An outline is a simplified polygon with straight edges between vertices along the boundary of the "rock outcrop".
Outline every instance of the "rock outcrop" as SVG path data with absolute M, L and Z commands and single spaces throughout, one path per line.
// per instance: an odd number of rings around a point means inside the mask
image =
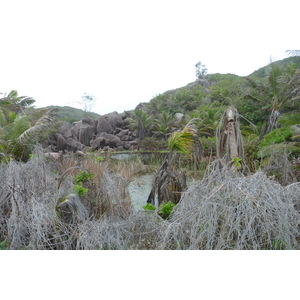
M 50 143 L 49 150 L 54 151 L 66 151 L 75 153 L 82 150 L 85 147 L 90 147 L 94 150 L 112 148 L 112 149 L 125 150 L 133 149 L 137 147 L 136 135 L 133 131 L 129 129 L 129 125 L 127 118 L 132 117 L 131 112 L 120 114 L 116 112 L 113 112 L 99 117 L 95 120 L 88 118 L 72 123 L 64 122 L 61 126 L 58 133 Z

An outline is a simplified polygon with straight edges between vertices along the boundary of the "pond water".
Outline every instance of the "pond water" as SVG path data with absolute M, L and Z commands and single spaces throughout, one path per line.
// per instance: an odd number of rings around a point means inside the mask
M 129 193 L 133 206 L 135 210 L 142 210 L 143 206 L 147 204 L 147 200 L 153 184 L 155 178 L 155 174 L 148 174 L 137 177 L 130 182 L 128 187 Z

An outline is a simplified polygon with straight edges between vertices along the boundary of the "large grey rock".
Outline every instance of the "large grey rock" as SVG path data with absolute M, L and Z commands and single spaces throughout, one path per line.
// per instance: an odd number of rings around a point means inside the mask
M 121 116 L 116 111 L 105 115 L 104 116 L 104 117 L 106 120 L 111 126 L 114 131 L 117 127 L 118 127 L 122 125 L 123 121 Z
M 82 124 L 82 125 L 79 129 L 78 138 L 79 142 L 85 145 L 85 146 L 89 146 L 90 145 L 90 141 L 94 138 L 95 134 L 95 130 L 94 126 L 93 126 L 86 124 Z
M 107 121 L 104 117 L 105 116 L 100 116 L 97 120 L 97 122 L 96 133 L 99 134 L 104 132 L 109 134 L 113 133 L 113 129 L 112 127 Z
M 79 140 L 79 132 L 80 128 L 82 125 L 82 121 L 76 121 L 78 122 L 74 122 L 73 121 L 72 126 L 70 130 L 71 132 L 71 136 L 68 136 L 71 138 L 77 140 Z
M 106 141 L 106 145 L 112 148 L 116 148 L 120 146 L 121 146 L 122 142 L 121 142 L 120 138 L 114 135 L 105 133 L 106 132 L 104 132 L 100 134 L 100 137 L 104 137 Z
M 98 137 L 95 139 L 90 141 L 90 146 L 91 146 L 93 151 L 103 148 L 108 143 L 106 139 L 103 137 Z
M 121 130 L 118 134 L 115 135 L 118 136 L 120 138 L 121 138 L 126 135 L 128 135 L 129 131 L 129 129 L 123 129 L 125 130 Z
M 141 103 L 140 103 L 136 106 L 135 110 L 144 110 L 142 111 L 148 112 L 149 110 L 149 104 L 145 102 Z
M 92 118 L 88 117 L 86 119 L 85 117 L 82 121 L 82 124 L 87 124 L 91 126 L 94 126 L 95 128 L 95 122 Z
M 58 134 L 57 141 L 57 146 L 58 150 L 62 150 L 62 151 L 66 150 L 71 152 L 75 152 L 78 150 L 82 150 L 84 146 L 79 142 L 78 142 L 73 139 L 62 136 L 64 135 Z
M 64 135 L 72 126 L 72 124 L 70 123 L 65 121 L 60 127 L 59 129 L 59 133 Z
M 184 118 L 184 114 L 180 113 L 175 113 L 174 117 L 175 117 L 174 125 L 175 123 L 175 125 L 179 125 L 183 120 Z
M 121 141 L 130 141 L 131 140 L 130 136 L 126 135 L 125 135 L 121 137 Z

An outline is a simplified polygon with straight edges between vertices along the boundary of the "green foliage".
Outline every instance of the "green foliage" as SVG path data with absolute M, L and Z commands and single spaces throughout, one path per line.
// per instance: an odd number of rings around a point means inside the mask
M 142 141 L 141 146 L 141 148 L 145 150 L 154 151 L 162 150 L 166 149 L 167 145 L 167 143 L 165 140 L 161 140 L 154 137 L 147 137 Z
M 89 172 L 81 171 L 80 170 L 79 174 L 74 177 L 74 181 L 76 185 L 74 186 L 73 190 L 81 197 L 86 196 L 88 192 L 88 189 L 83 187 L 82 184 L 85 183 L 90 180 L 94 177 L 94 174 Z
M 62 120 L 70 123 L 81 120 L 87 117 L 89 117 L 93 119 L 95 119 L 99 117 L 99 114 L 92 112 L 85 112 L 84 110 L 71 107 L 67 106 L 59 107 L 61 106 L 50 106 L 46 108 L 49 109 L 57 109 L 57 118 L 58 120 Z
M 0 243 L 0 250 L 8 250 L 9 248 L 8 249 L 9 246 L 7 242 L 8 241 L 3 241 L 1 242 Z
M 189 121 L 191 119 L 197 119 L 195 120 L 195 124 L 199 136 L 214 136 L 216 128 L 217 128 L 220 118 L 224 110 L 224 108 L 220 102 L 216 101 L 216 102 L 206 105 L 202 106 L 195 110 L 191 111 L 188 115 L 186 119 Z
M 173 208 L 177 205 L 173 203 L 169 201 L 169 202 L 161 204 L 159 208 L 158 214 L 163 218 L 165 219 L 169 219 L 170 216 L 173 210 Z
M 81 197 L 86 196 L 88 192 L 88 189 L 84 188 L 81 184 L 76 184 L 73 189 L 75 193 L 76 193 Z
M 104 159 L 104 157 L 103 156 L 100 156 L 96 157 L 96 159 L 98 162 L 102 162 Z
M 81 184 L 87 181 L 92 179 L 94 176 L 94 174 L 89 172 L 81 171 L 80 171 L 78 175 L 74 177 L 74 180 L 76 184 Z
M 300 113 L 299 111 L 297 112 L 287 113 L 282 115 L 279 119 L 278 122 L 281 126 L 286 127 L 288 126 L 300 124 Z
M 234 170 L 234 172 L 236 172 L 240 169 L 242 168 L 242 163 L 241 165 L 242 159 L 238 157 L 233 157 L 232 160 L 231 160 L 235 167 Z
M 268 74 L 270 67 L 270 65 L 268 65 L 261 68 L 260 68 L 249 75 L 250 76 L 254 76 L 259 78 L 263 78 Z M 278 61 L 271 63 L 278 66 L 281 68 L 287 65 L 293 64 L 294 62 L 293 58 L 291 57 Z
M 177 131 L 172 134 L 168 141 L 168 147 L 171 152 L 176 151 L 189 157 L 192 153 L 194 146 L 194 133 L 191 129 L 187 128 L 181 131 Z
M 154 135 L 159 137 L 160 135 L 165 140 L 172 130 L 172 127 L 174 124 L 175 117 L 174 114 L 163 111 L 162 113 L 158 114 L 158 115 L 157 119 L 154 120 L 156 127 L 154 133 Z
M 127 120 L 131 123 L 131 127 L 133 130 L 137 130 L 139 140 L 142 141 L 145 137 L 150 135 L 150 126 L 152 125 L 153 121 L 152 117 L 150 116 L 149 115 L 149 114 L 142 110 L 134 110 L 134 112 L 133 119 L 129 119 Z
M 291 138 L 293 133 L 291 128 L 289 127 L 283 127 L 274 130 L 264 136 L 262 140 L 259 144 L 259 148 L 263 148 L 269 146 L 287 141 L 289 141 Z
M 155 211 L 156 210 L 156 206 L 153 205 L 149 203 L 147 203 L 147 204 L 143 206 L 143 209 L 147 211 Z
M 272 241 L 271 245 L 271 249 L 274 250 L 285 250 L 286 248 L 284 242 L 283 242 L 279 239 L 274 239 L 276 240 Z

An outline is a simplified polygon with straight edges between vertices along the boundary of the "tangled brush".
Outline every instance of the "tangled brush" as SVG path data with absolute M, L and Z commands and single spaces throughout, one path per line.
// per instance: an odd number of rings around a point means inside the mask
M 296 203 L 300 197 L 300 182 L 284 187 L 274 181 L 268 179 L 266 175 L 260 172 L 248 177 L 243 176 L 229 172 L 217 172 L 207 175 L 203 180 L 192 185 L 184 194 L 172 217 L 161 248 L 192 249 L 294 249 L 299 249 L 299 231 L 300 217 L 299 212 L 295 208 Z
M 202 180 L 192 183 L 188 189 L 182 193 L 182 197 L 167 220 L 161 218 L 156 211 L 132 211 L 128 202 L 125 186 L 119 191 L 113 188 L 124 183 L 121 177 L 104 171 L 102 184 L 96 192 L 107 205 L 106 213 L 100 217 L 90 214 L 79 197 L 71 193 L 74 185 L 71 176 L 66 176 L 63 181 L 45 159 L 42 153 L 37 151 L 34 157 L 25 164 L 12 161 L 7 164 L 0 164 L 2 179 L 0 187 L 0 242 L 6 241 L 10 249 L 164 249 L 267 249 L 299 249 L 300 236 L 299 232 L 300 226 L 300 182 L 283 186 L 260 171 L 250 176 L 245 176 L 237 172 L 232 172 L 212 166 L 206 173 Z

